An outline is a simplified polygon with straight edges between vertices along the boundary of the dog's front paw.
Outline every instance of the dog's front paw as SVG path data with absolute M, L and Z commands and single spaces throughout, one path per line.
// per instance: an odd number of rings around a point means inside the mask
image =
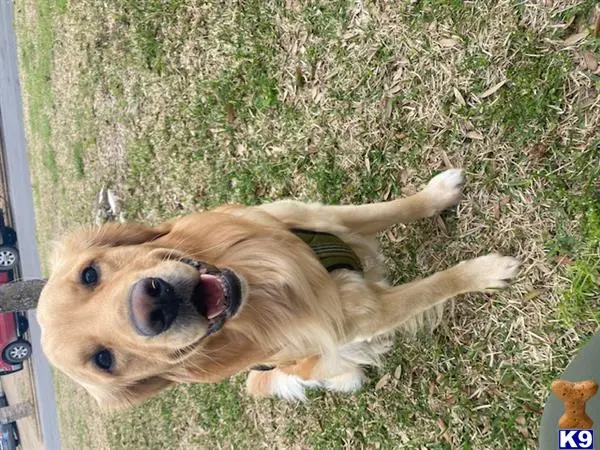
M 430 180 L 423 192 L 427 195 L 427 200 L 431 206 L 431 215 L 437 214 L 447 208 L 457 204 L 462 199 L 462 191 L 465 181 L 463 169 L 450 169 L 439 174 Z
M 499 289 L 507 287 L 512 279 L 518 274 L 520 263 L 518 259 L 498 254 L 490 254 L 464 262 L 461 266 L 468 271 L 468 280 L 472 291 L 481 291 L 489 289 Z

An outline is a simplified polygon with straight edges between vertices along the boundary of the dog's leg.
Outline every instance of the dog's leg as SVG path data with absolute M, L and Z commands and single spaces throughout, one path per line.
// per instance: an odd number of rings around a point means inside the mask
M 303 359 L 292 364 L 265 371 L 251 370 L 248 375 L 246 386 L 247 392 L 251 395 L 258 397 L 264 397 L 275 396 L 290 400 L 298 400 L 302 401 L 306 400 L 305 392 L 305 388 L 316 387 L 322 386 L 322 383 L 315 378 L 315 368 L 321 364 L 322 357 L 316 355 L 311 357 Z
M 364 336 L 373 336 L 397 328 L 407 321 L 419 314 L 457 295 L 472 292 L 477 292 L 506 287 L 510 279 L 514 278 L 518 272 L 519 262 L 515 258 L 502 256 L 497 254 L 491 254 L 464 262 L 426 278 L 395 287 L 384 286 L 377 284 L 371 286 L 378 296 L 380 307 L 375 320 L 361 320 L 360 328 L 353 331 Z
M 338 277 L 345 314 L 345 332 L 350 345 L 338 355 L 323 355 L 307 358 L 291 366 L 279 368 L 264 373 L 252 371 L 248 379 L 248 392 L 255 395 L 274 395 L 292 399 L 304 399 L 304 388 L 310 384 L 340 391 L 353 391 L 359 389 L 365 379 L 360 364 L 372 364 L 377 358 L 366 353 L 360 354 L 360 342 L 394 330 L 423 312 L 459 294 L 504 288 L 518 272 L 519 262 L 515 258 L 490 254 L 467 261 L 423 279 L 394 287 L 378 283 L 367 285 L 353 272 L 339 272 Z
M 261 371 L 251 370 L 246 381 L 247 392 L 251 395 L 259 397 L 277 396 L 287 400 L 306 400 L 305 389 L 309 388 L 322 387 L 326 389 L 341 392 L 354 392 L 361 388 L 366 378 L 360 364 L 373 364 L 376 359 L 366 357 L 363 361 L 353 361 L 346 359 L 342 353 L 309 357 L 298 361 L 291 365 L 278 367 L 268 371 Z
M 293 201 L 281 201 L 263 205 L 258 208 L 265 211 L 292 226 L 303 227 L 314 229 L 322 228 L 321 224 L 325 224 L 323 228 L 331 228 L 331 224 L 338 224 L 353 232 L 369 235 L 374 234 L 396 223 L 406 223 L 434 215 L 445 209 L 458 203 L 461 198 L 464 176 L 462 169 L 450 169 L 434 177 L 423 190 L 414 195 L 408 197 L 386 202 L 358 205 L 335 205 L 305 204 Z

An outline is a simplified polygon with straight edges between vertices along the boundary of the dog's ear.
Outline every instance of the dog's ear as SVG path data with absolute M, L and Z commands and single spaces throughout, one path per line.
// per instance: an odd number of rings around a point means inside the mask
M 54 250 L 50 259 L 52 269 L 57 269 L 62 263 L 66 262 L 65 255 L 73 256 L 81 253 L 92 247 L 114 247 L 126 245 L 136 245 L 151 242 L 169 233 L 171 229 L 171 224 L 167 222 L 154 227 L 147 226 L 135 223 L 123 223 L 109 222 L 100 227 L 90 228 L 85 228 L 70 234 L 55 243 Z
M 105 386 L 85 386 L 89 393 L 94 397 L 98 404 L 103 409 L 121 409 L 139 404 L 152 397 L 173 384 L 173 382 L 158 376 L 154 376 L 141 380 L 137 381 L 133 384 L 112 390 L 107 389 Z
M 171 224 L 167 222 L 154 227 L 147 226 L 135 223 L 125 223 L 109 222 L 99 227 L 93 228 L 85 228 L 66 236 L 65 238 L 55 244 L 55 256 L 57 257 L 66 252 L 70 254 L 76 253 L 91 247 L 113 247 L 125 245 L 134 245 L 141 244 L 153 241 L 169 233 L 171 229 Z
M 120 223 L 113 222 L 102 225 L 99 229 L 90 232 L 88 243 L 93 246 L 107 246 L 112 247 L 126 245 L 135 245 L 153 241 L 169 233 L 171 226 L 169 223 L 164 223 L 154 227 L 150 227 L 135 223 Z

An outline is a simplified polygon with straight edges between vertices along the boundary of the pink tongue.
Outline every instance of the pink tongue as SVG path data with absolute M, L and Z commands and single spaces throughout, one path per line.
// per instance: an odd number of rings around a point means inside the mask
M 219 279 L 213 275 L 203 274 L 200 276 L 205 297 L 204 299 L 208 320 L 212 319 L 220 315 L 225 310 L 225 306 L 223 302 L 223 291 Z

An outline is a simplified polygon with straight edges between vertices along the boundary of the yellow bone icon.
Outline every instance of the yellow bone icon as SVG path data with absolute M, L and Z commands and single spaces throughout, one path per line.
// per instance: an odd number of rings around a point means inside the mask
M 590 429 L 593 425 L 592 419 L 587 415 L 585 407 L 587 401 L 595 395 L 598 390 L 598 385 L 594 380 L 589 380 L 578 382 L 573 382 L 562 380 L 557 380 L 552 383 L 551 388 L 552 392 L 564 403 L 564 412 L 559 421 L 559 428 L 564 429 Z

